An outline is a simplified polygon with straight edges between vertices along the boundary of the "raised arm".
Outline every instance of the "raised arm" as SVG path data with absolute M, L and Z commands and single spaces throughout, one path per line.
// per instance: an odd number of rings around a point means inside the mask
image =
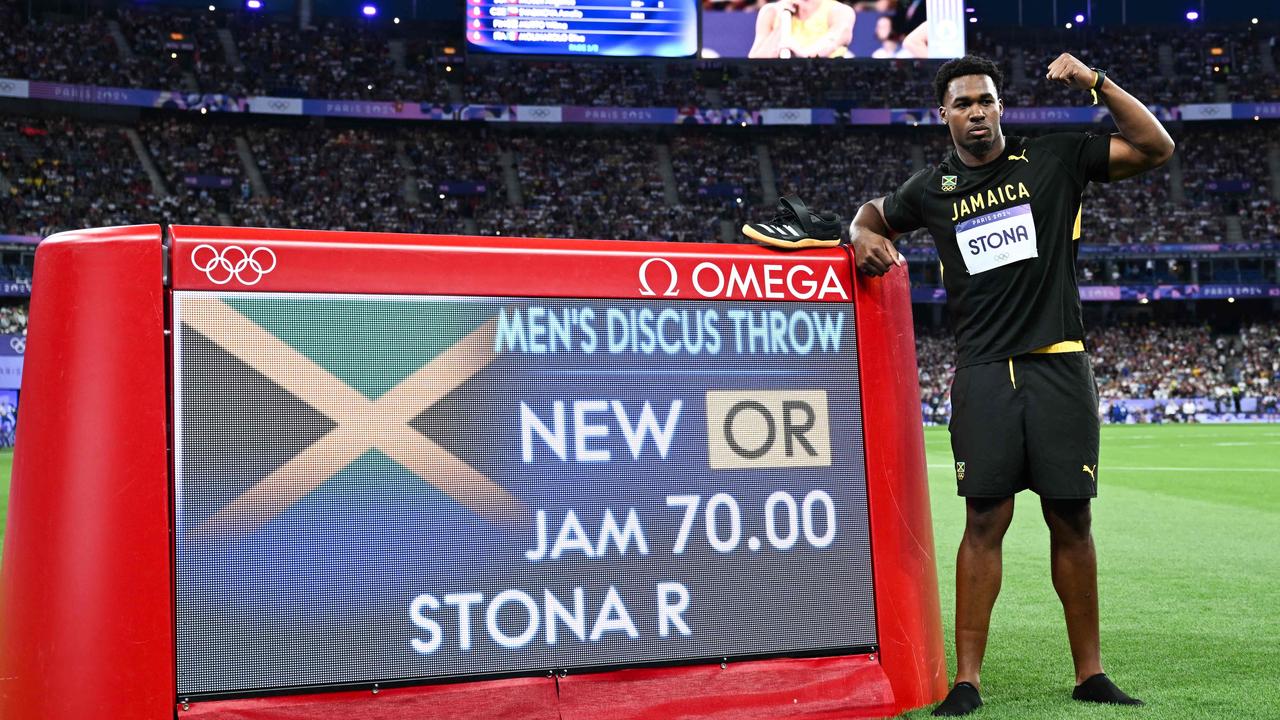
M 1160 166 L 1169 160 L 1175 149 L 1174 142 L 1157 118 L 1138 100 L 1124 90 L 1107 76 L 1098 90 L 1099 98 L 1109 109 L 1119 132 L 1111 136 L 1108 173 L 1111 180 L 1125 179 Z M 1099 75 L 1072 55 L 1064 53 L 1050 64 L 1046 78 L 1078 89 L 1085 90 L 1092 89 Z
M 859 210 L 850 227 L 851 242 L 855 256 L 855 263 L 859 271 L 874 277 L 883 275 L 895 266 L 905 264 L 905 260 L 892 243 L 892 239 L 896 234 L 886 221 L 883 212 L 884 197 L 880 197 L 865 203 Z
M 928 21 L 926 20 L 909 33 L 903 40 L 903 47 L 910 53 L 912 57 L 921 59 L 928 58 Z
M 782 2 L 766 5 L 758 11 L 755 26 L 755 33 L 753 43 L 748 54 L 748 58 L 778 58 L 781 50 L 781 32 L 780 13 L 790 11 L 790 5 L 788 0 Z
M 806 56 L 823 58 L 830 57 L 837 48 L 847 48 L 851 44 L 856 17 L 855 11 L 851 7 L 837 3 L 831 6 L 828 15 L 828 24 L 830 29 L 819 42 L 810 48 Z

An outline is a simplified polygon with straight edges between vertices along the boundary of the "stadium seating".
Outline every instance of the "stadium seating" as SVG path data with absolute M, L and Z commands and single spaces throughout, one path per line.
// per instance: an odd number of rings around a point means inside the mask
M 931 63 L 904 60 L 833 63 L 814 61 L 762 65 L 696 60 L 655 63 L 577 63 L 553 60 L 535 62 L 486 59 L 449 74 L 438 50 L 454 42 L 447 30 L 421 24 L 327 18 L 300 30 L 295 17 L 226 11 L 132 8 L 74 16 L 44 14 L 29 22 L 19 6 L 0 7 L 0 33 L 7 39 L 0 51 L 0 76 L 59 82 L 231 94 L 263 94 L 301 97 L 499 104 L 529 104 L 790 107 L 895 107 L 932 105 Z M 1020 105 L 1080 105 L 1079 94 L 1043 81 L 1043 75 L 1057 48 L 1068 48 L 1089 64 L 1110 68 L 1129 90 L 1151 102 L 1166 105 L 1224 100 L 1246 102 L 1280 98 L 1280 78 L 1256 71 L 1277 45 L 1258 42 L 1276 31 L 1271 26 L 1224 30 L 1179 29 L 993 30 L 972 35 L 969 50 L 998 59 L 1007 74 L 1006 100 Z M 229 35 L 231 54 L 221 34 Z
M 1099 390 L 1100 414 L 1109 422 L 1156 422 L 1218 419 L 1223 416 L 1242 421 L 1262 419 L 1262 415 L 1275 415 L 1280 386 L 1280 322 L 1270 319 L 1244 323 L 1238 332 L 1216 333 L 1204 324 L 1154 323 L 1140 324 L 1116 323 L 1087 329 L 1087 341 Z M 944 425 L 950 418 L 950 385 L 954 372 L 954 342 L 946 332 L 916 329 L 923 420 Z M 1198 410 L 1189 417 L 1181 408 L 1189 399 Z M 1165 412 L 1172 403 L 1174 412 Z
M 765 198 L 767 165 L 777 194 L 798 193 L 813 206 L 851 217 L 860 201 L 892 191 L 922 163 L 937 162 L 949 149 L 943 129 L 796 128 L 785 132 L 754 133 L 733 127 L 636 132 L 518 128 L 388 124 L 354 127 L 258 123 L 246 128 L 202 117 L 157 115 L 135 127 L 165 187 L 155 189 L 121 126 L 65 118 L 7 117 L 0 120 L 0 174 L 9 179 L 12 202 L 0 205 L 0 233 L 46 234 L 60 229 L 150 220 L 416 232 L 471 232 L 552 236 L 719 241 L 722 219 L 733 232 L 743 219 L 772 212 L 772 198 Z M 1238 217 L 1242 242 L 1280 239 L 1280 207 L 1269 194 L 1274 183 L 1263 147 L 1280 143 L 1280 125 L 1188 125 L 1177 130 L 1182 202 L 1176 201 L 1171 166 L 1122 183 L 1090 186 L 1084 201 L 1083 242 L 1110 245 L 1221 241 L 1228 238 L 1227 218 Z M 255 188 L 235 143 L 240 136 L 265 187 Z M 914 233 L 905 242 L 928 247 L 931 242 L 924 233 Z M 674 184 L 674 203 L 667 195 L 663 177 Z M 1094 265 L 1083 279 L 1093 280 L 1101 268 Z M 669 149 L 669 166 L 659 149 Z

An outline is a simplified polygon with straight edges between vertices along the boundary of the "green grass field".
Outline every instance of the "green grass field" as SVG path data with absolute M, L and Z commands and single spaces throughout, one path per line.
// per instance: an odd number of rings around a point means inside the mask
M 1274 675 L 1280 664 L 1280 431 L 1280 426 L 1104 426 L 1099 472 L 1099 498 L 1094 505 L 1094 536 L 1098 548 L 1104 668 L 1124 689 L 1148 702 L 1144 708 L 1092 707 L 1068 699 L 1074 680 L 1061 609 L 1049 577 L 1048 538 L 1035 495 L 1022 492 L 1004 548 L 1004 583 L 994 612 L 983 676 L 984 707 L 975 718 L 1280 718 L 1280 687 Z M 956 497 L 948 433 L 931 427 L 925 433 L 949 669 L 953 672 L 954 553 L 963 531 L 963 503 Z M 906 717 L 928 718 L 928 711 L 916 711 Z
M 1060 607 L 1049 580 L 1048 539 L 1034 495 L 1023 493 L 1005 545 L 1003 589 L 994 614 L 983 681 L 986 704 L 976 718 L 1170 718 L 1280 718 L 1280 686 L 1274 676 L 1280 664 L 1280 504 L 1280 426 L 1137 426 L 1104 428 L 1100 475 L 1100 499 L 1094 505 L 1095 534 L 1099 555 L 1104 664 L 1123 688 L 1148 701 L 1145 708 L 1090 707 L 1069 700 L 1073 677 Z M 951 628 L 954 597 L 954 552 L 963 529 L 963 502 L 955 496 L 947 431 L 929 428 L 926 440 L 949 667 L 954 668 Z M 12 452 L 0 450 L 0 510 L 6 509 Z M 906 717 L 925 718 L 927 710 Z

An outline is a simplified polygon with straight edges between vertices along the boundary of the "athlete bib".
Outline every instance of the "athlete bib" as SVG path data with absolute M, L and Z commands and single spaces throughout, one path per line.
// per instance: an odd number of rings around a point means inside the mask
M 955 226 L 956 239 L 969 274 L 973 275 L 1016 262 L 1038 257 L 1037 239 L 1030 203 L 996 211 L 961 222 Z

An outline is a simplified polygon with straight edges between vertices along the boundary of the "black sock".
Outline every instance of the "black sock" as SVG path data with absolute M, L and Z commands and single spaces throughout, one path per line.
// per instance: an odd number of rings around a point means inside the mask
M 932 716 L 960 716 L 970 714 L 983 704 L 978 691 L 973 685 L 967 682 L 959 682 L 952 689 L 945 698 L 932 712 Z
M 1088 702 L 1128 705 L 1144 705 L 1141 700 L 1131 697 L 1118 688 L 1105 674 L 1099 673 L 1087 679 L 1075 688 L 1072 695 L 1073 699 Z

